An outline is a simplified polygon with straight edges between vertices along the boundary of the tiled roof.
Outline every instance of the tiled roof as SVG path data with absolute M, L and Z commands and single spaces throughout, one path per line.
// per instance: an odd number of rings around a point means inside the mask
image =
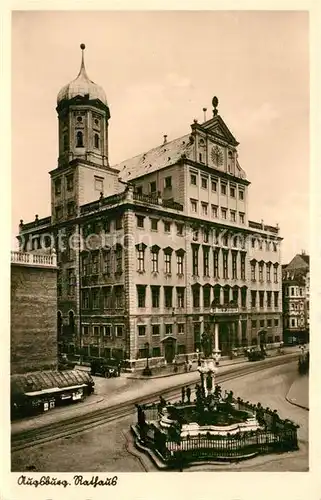
M 300 254 L 300 256 L 309 266 L 310 262 L 310 258 L 309 255 L 304 254 Z
M 184 153 L 188 158 L 194 144 L 189 142 L 190 133 L 187 135 L 161 145 L 146 152 L 125 161 L 113 167 L 119 171 L 119 176 L 123 182 L 127 182 L 139 177 L 153 172 L 176 163 L 182 156 Z
M 27 392 L 31 392 L 55 388 L 65 388 L 83 384 L 92 384 L 93 382 L 91 376 L 87 372 L 79 370 L 68 370 L 64 371 L 52 371 L 32 372 L 24 374 L 11 375 L 11 394 L 23 394 Z

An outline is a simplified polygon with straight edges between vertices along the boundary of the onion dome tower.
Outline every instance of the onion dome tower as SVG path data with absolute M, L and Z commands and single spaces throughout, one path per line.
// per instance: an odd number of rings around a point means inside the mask
M 80 158 L 105 168 L 108 166 L 108 121 L 110 117 L 110 113 L 105 93 L 102 87 L 93 82 L 88 76 L 85 68 L 84 55 L 85 45 L 81 43 L 80 47 L 82 52 L 80 69 L 76 78 L 62 88 L 59 92 L 57 98 L 57 108 L 59 127 L 59 152 L 58 167 L 66 166 L 73 159 Z
M 81 63 L 79 72 L 76 78 L 62 88 L 58 93 L 57 102 L 59 148 L 57 169 L 50 171 L 52 188 L 51 193 L 52 223 L 62 223 L 80 214 L 80 207 L 97 199 L 101 193 L 106 196 L 113 193 L 117 172 L 109 167 L 108 154 L 108 123 L 110 116 L 109 108 L 104 90 L 90 79 L 85 69 L 84 55 L 85 45 L 81 43 Z

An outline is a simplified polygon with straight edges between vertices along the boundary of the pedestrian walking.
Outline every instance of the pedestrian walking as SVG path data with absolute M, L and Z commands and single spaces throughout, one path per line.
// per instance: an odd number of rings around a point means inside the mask
M 188 370 L 191 371 L 192 367 L 192 362 L 190 359 L 188 362 Z
M 185 399 L 185 389 L 183 386 L 181 390 L 182 398 L 182 403 L 184 403 Z

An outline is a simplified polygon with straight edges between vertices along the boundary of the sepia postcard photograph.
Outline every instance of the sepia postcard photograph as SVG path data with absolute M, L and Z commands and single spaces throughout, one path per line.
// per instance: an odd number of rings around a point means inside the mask
M 236 472 L 309 473 L 310 245 L 310 18 L 308 10 L 179 10 L 147 11 L 15 10 L 11 16 L 11 248 L 10 273 L 10 416 L 10 469 L 21 497 L 58 498 L 72 489 L 77 498 L 106 498 L 125 473 L 154 473 L 136 477 L 152 477 L 166 495 L 167 488 L 159 473 L 172 473 L 164 478 L 189 478 L 188 473 L 221 473 L 223 483 L 229 483 Z

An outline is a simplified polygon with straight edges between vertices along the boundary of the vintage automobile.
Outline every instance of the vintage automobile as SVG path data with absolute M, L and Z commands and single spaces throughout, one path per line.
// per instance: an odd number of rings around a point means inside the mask
M 106 378 L 116 377 L 120 375 L 120 362 L 113 358 L 91 358 L 91 375 L 100 375 Z
M 266 354 L 264 350 L 265 349 L 248 349 L 247 354 L 248 360 L 251 361 L 256 361 L 265 359 Z

